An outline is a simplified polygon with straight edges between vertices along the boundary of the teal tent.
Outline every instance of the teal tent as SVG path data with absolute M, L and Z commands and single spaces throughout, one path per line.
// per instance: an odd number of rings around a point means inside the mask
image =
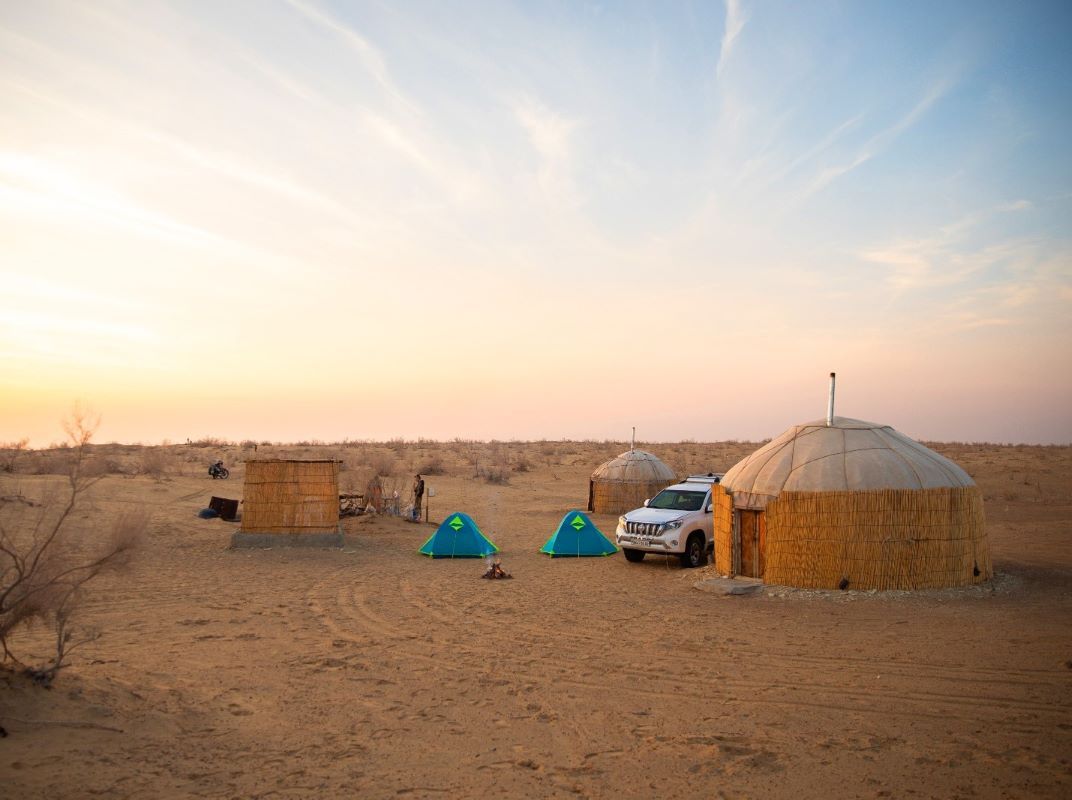
M 419 552 L 433 558 L 479 558 L 499 551 L 498 547 L 483 535 L 476 523 L 465 513 L 458 512 L 448 515 L 436 532 L 420 547 Z
M 619 552 L 618 548 L 598 529 L 584 513 L 575 510 L 566 513 L 555 532 L 539 551 L 554 557 L 606 556 Z

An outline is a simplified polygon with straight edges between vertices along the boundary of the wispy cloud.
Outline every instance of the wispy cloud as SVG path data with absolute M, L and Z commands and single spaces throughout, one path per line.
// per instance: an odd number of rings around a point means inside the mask
M 861 252 L 861 259 L 887 269 L 884 282 L 889 291 L 891 306 L 899 297 L 910 296 L 913 312 L 920 315 L 915 336 L 929 336 L 1013 325 L 1026 330 L 1068 319 L 1068 304 L 1072 299 L 1072 250 L 1034 236 L 1002 237 L 1001 216 L 1022 213 L 1026 209 L 1018 200 L 974 212 L 936 229 L 931 235 L 911 240 L 904 240 Z
M 724 30 L 720 45 L 719 56 L 716 69 L 716 75 L 721 76 L 723 69 L 730 57 L 738 38 L 744 29 L 747 19 L 741 6 L 740 0 L 725 0 L 725 15 Z
M 514 117 L 526 133 L 532 146 L 542 159 L 537 181 L 544 194 L 555 201 L 573 205 L 576 201 L 576 193 L 571 173 L 573 156 L 573 138 L 580 122 L 568 118 L 553 110 L 534 98 L 526 96 L 515 100 L 512 105 Z
M 128 297 L 94 291 L 68 284 L 60 284 L 12 270 L 0 270 L 0 281 L 5 288 L 9 299 L 14 300 L 15 306 L 22 306 L 28 303 L 43 302 L 51 306 L 109 308 L 124 310 L 144 310 L 144 300 L 135 301 Z
M 21 153 L 0 152 L 0 207 L 7 206 L 13 213 L 37 208 L 52 216 L 58 214 L 77 217 L 86 217 L 147 235 L 196 246 L 220 245 L 227 243 L 225 239 L 203 229 L 180 222 L 168 216 L 142 207 L 111 187 L 87 180 L 54 163 Z
M 560 162 L 569 159 L 571 139 L 578 122 L 566 118 L 530 97 L 525 97 L 513 103 L 514 116 L 527 133 L 534 147 L 546 161 Z
M 70 316 L 40 312 L 35 312 L 0 309 L 0 326 L 8 326 L 14 330 L 31 334 L 52 333 L 83 336 L 94 336 L 143 342 L 155 339 L 155 334 L 143 325 L 119 323 L 87 318 L 71 318 Z
M 270 192 L 355 225 L 361 225 L 366 219 L 347 206 L 330 197 L 295 181 L 259 166 L 255 166 L 236 156 L 217 152 L 193 143 L 183 138 L 131 120 L 105 113 L 55 94 L 44 92 L 22 83 L 7 80 L 6 85 L 17 92 L 61 110 L 70 115 L 109 130 L 140 138 L 165 148 L 189 163 L 262 190 Z
M 306 84 L 290 75 L 282 69 L 276 67 L 266 60 L 238 44 L 234 43 L 231 48 L 237 58 L 248 65 L 281 91 L 285 92 L 307 103 L 321 104 L 325 102 L 319 93 Z
M 840 163 L 830 165 L 821 169 L 804 192 L 804 197 L 808 197 L 822 190 L 837 179 L 861 166 L 880 154 L 894 142 L 898 137 L 917 123 L 953 86 L 952 78 L 946 78 L 934 83 L 908 112 L 894 123 L 868 139 L 855 154 Z
M 419 109 L 397 86 L 391 76 L 385 60 L 379 49 L 357 31 L 345 25 L 330 15 L 318 8 L 301 0 L 285 0 L 286 3 L 309 20 L 342 37 L 356 54 L 366 70 L 387 95 L 395 102 L 411 111 L 419 113 Z
M 1024 199 L 1019 199 L 1003 205 L 999 210 L 1006 211 L 1023 211 L 1033 208 L 1033 204 L 1031 201 Z

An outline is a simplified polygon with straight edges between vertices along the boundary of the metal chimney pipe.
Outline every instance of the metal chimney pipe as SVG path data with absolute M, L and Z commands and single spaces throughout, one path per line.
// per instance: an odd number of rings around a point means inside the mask
M 830 372 L 830 382 L 829 397 L 826 426 L 831 427 L 833 423 L 834 413 L 835 385 L 835 372 Z
M 636 430 L 635 426 L 633 426 L 632 431 L 631 447 L 630 449 L 631 451 L 635 450 L 635 430 Z

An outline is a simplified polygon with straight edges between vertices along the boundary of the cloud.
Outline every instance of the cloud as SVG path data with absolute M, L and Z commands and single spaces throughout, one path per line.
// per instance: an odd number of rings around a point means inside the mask
M 541 158 L 541 166 L 537 175 L 537 182 L 542 193 L 554 202 L 570 205 L 576 204 L 576 188 L 572 180 L 573 136 L 580 124 L 577 120 L 569 119 L 530 97 L 522 97 L 512 104 L 514 117 L 526 133 L 532 146 Z
M 1023 199 L 1019 199 L 1006 204 L 999 207 L 999 210 L 1011 212 L 1027 210 L 1033 208 L 1033 204 L 1029 200 Z
M 311 21 L 341 36 L 356 54 L 366 70 L 387 95 L 400 105 L 411 111 L 420 113 L 418 109 L 395 84 L 392 79 L 385 60 L 379 50 L 368 40 L 355 30 L 343 24 L 319 9 L 300 0 L 284 0 L 287 4 Z
M 107 223 L 146 235 L 159 237 L 189 245 L 202 246 L 223 244 L 226 240 L 208 231 L 178 221 L 165 215 L 143 208 L 111 187 L 87 180 L 54 163 L 18 152 L 0 152 L 0 207 L 7 206 L 13 212 L 39 211 L 51 216 L 61 215 L 86 218 Z
M 22 94 L 49 105 L 75 117 L 106 129 L 139 138 L 165 148 L 189 163 L 265 191 L 281 196 L 305 206 L 328 214 L 352 225 L 361 225 L 367 221 L 366 217 L 332 198 L 285 177 L 251 164 L 238 157 L 204 148 L 178 136 L 142 124 L 101 112 L 59 96 L 46 93 L 17 82 L 5 81 L 9 87 Z
M 726 9 L 724 30 L 720 45 L 719 56 L 716 69 L 716 76 L 720 76 L 748 19 L 743 12 L 739 0 L 724 0 Z
M 953 79 L 946 77 L 930 86 L 921 99 L 903 116 L 893 124 L 871 137 L 856 154 L 841 163 L 825 167 L 819 171 L 805 191 L 803 196 L 808 197 L 820 191 L 837 179 L 861 166 L 880 154 L 894 142 L 899 136 L 917 123 L 953 86 Z
M 531 98 L 523 98 L 513 104 L 514 116 L 527 133 L 534 148 L 547 161 L 561 162 L 569 159 L 571 139 L 578 122 L 564 117 Z
M 95 336 L 141 342 L 154 340 L 158 337 L 153 332 L 141 325 L 120 323 L 84 318 L 73 318 L 66 314 L 53 314 L 49 313 L 8 310 L 0 310 L 0 326 L 7 326 L 23 334 L 63 334 L 75 336 Z
M 236 43 L 231 43 L 232 51 L 237 59 L 245 63 L 280 90 L 311 104 L 325 104 L 325 100 L 309 86 L 278 68 Z
M 122 310 L 145 310 L 144 301 L 109 293 L 97 292 L 68 284 L 60 284 L 53 281 L 30 276 L 13 270 L 0 270 L 0 285 L 4 286 L 9 298 L 17 298 L 16 305 L 41 301 L 54 306 L 85 307 L 90 306 L 99 308 L 106 307 Z
M 851 117 L 840 124 L 814 145 L 798 155 L 787 164 L 775 173 L 770 182 L 773 183 L 778 181 L 795 170 L 802 165 L 812 160 L 828 150 L 845 134 L 857 126 L 866 115 L 862 112 Z

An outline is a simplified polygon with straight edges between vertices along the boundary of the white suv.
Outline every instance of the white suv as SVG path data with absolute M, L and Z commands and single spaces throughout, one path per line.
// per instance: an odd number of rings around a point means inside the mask
M 620 517 L 616 531 L 617 542 L 627 560 L 634 563 L 642 561 L 646 553 L 671 554 L 678 555 L 684 567 L 699 567 L 705 563 L 707 554 L 713 550 L 713 520 L 711 494 L 713 486 L 719 484 L 724 475 L 717 473 L 702 475 L 690 475 L 683 482 L 669 486 L 644 503 L 644 507 L 631 511 Z

